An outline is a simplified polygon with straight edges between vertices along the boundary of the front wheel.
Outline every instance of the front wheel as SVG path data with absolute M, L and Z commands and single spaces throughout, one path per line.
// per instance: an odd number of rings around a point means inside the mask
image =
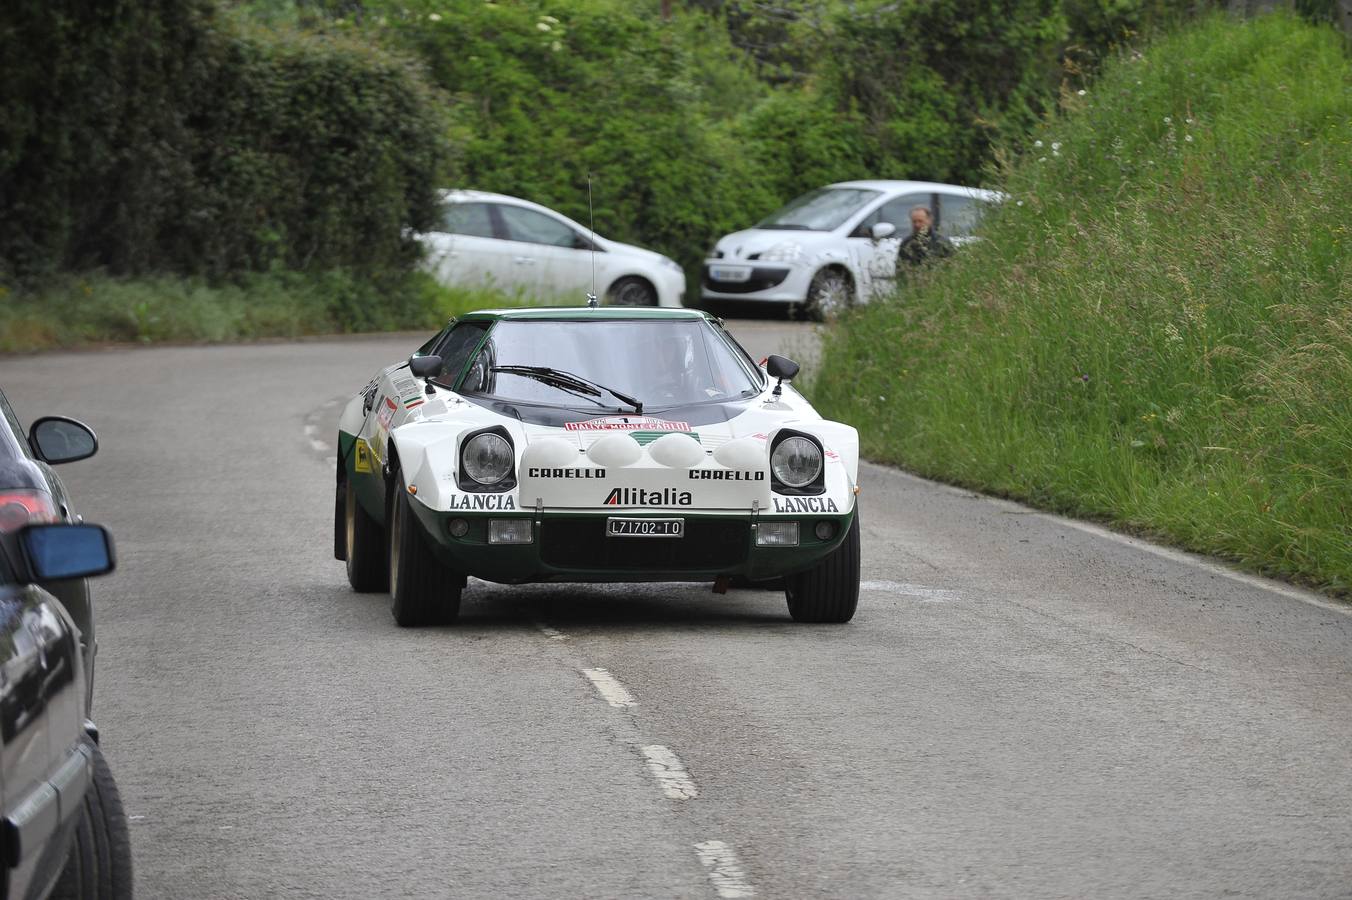
M 344 534 L 346 569 L 349 582 L 354 591 L 365 593 L 385 591 L 389 583 L 384 529 L 361 506 L 356 496 L 352 477 L 342 483 L 343 499 Z
M 92 778 L 84 796 L 74 841 L 52 896 L 53 900 L 130 900 L 133 891 L 132 862 L 127 820 L 112 773 L 98 746 L 91 742 L 86 742 L 92 757 Z
M 857 508 L 848 535 L 838 548 L 810 570 L 785 577 L 787 606 L 794 621 L 808 623 L 844 623 L 850 621 L 857 608 L 860 583 L 860 530 L 859 513 Z
M 416 627 L 433 624 L 450 624 L 457 620 L 465 577 L 447 568 L 433 553 L 413 511 L 404 479 L 401 473 L 395 482 L 392 506 L 389 558 L 389 582 L 394 620 L 402 627 Z
M 806 312 L 812 318 L 818 321 L 825 321 L 842 313 L 853 305 L 854 293 L 852 281 L 844 271 L 837 269 L 825 269 L 815 275 L 809 287 L 805 305 Z
M 619 279 L 610 289 L 608 293 L 608 305 L 615 306 L 638 307 L 652 307 L 658 305 L 658 297 L 655 288 L 648 282 L 642 278 L 630 276 Z

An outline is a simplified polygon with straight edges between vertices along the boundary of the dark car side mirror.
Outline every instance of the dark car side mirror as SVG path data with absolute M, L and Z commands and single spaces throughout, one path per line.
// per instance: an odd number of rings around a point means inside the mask
M 34 453 L 42 460 L 53 465 L 76 461 L 90 457 L 97 452 L 98 444 L 96 435 L 90 428 L 77 420 L 58 416 L 38 418 L 33 424 L 30 431 L 29 442 Z
M 30 574 L 38 581 L 50 581 L 97 576 L 108 573 L 116 567 L 111 536 L 102 526 L 87 524 L 44 524 L 27 526 L 19 532 L 19 541 L 27 561 Z
M 411 357 L 409 361 L 409 369 L 415 377 L 426 378 L 438 373 L 441 369 L 443 362 L 440 356 L 432 355 L 430 356 Z

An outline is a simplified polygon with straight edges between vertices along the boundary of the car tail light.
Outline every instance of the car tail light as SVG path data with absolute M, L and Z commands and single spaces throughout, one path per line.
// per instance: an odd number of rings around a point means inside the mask
M 53 523 L 61 520 L 51 496 L 42 491 L 10 489 L 0 491 L 0 533 L 10 533 L 28 524 Z

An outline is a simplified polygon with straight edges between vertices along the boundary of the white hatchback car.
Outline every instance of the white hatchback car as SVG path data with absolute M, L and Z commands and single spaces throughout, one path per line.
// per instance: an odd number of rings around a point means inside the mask
M 467 190 L 443 191 L 444 206 L 439 229 L 420 235 L 432 272 L 442 283 L 460 286 L 489 286 L 534 298 L 578 300 L 594 288 L 603 305 L 682 307 L 686 280 L 678 263 L 656 252 L 602 238 L 585 227 L 547 207 L 507 195 Z
M 998 192 L 946 184 L 910 181 L 870 180 L 837 183 L 805 193 L 751 228 L 721 238 L 705 260 L 702 276 L 702 299 L 706 307 L 729 301 L 751 301 L 792 305 L 819 319 L 850 305 L 891 290 L 894 285 L 897 249 L 911 231 L 909 213 L 916 205 L 929 207 L 938 233 L 957 245 L 972 240 L 971 234 L 984 209 L 1004 196 Z

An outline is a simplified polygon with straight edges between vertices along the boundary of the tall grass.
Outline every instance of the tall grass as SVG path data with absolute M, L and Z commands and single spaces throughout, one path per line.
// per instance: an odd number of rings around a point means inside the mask
M 526 300 L 486 289 L 475 290 L 443 287 L 423 273 L 399 274 L 371 281 L 342 272 L 306 273 L 282 272 L 241 276 L 239 280 L 218 285 L 199 279 L 170 276 L 117 279 L 99 276 L 68 276 L 29 293 L 10 293 L 0 284 L 0 352 L 30 351 L 108 342 L 220 342 L 274 337 L 440 327 L 448 318 L 477 308 L 520 305 Z
M 1093 89 L 1063 97 L 1062 108 L 1006 173 L 1011 200 L 993 217 L 983 243 L 903 286 L 895 298 L 856 311 L 829 334 L 813 395 L 824 412 L 859 425 L 866 454 L 937 478 L 1112 522 L 1344 594 L 1352 592 L 1352 71 L 1338 34 L 1282 15 L 1247 21 L 1208 19 L 1109 65 Z

